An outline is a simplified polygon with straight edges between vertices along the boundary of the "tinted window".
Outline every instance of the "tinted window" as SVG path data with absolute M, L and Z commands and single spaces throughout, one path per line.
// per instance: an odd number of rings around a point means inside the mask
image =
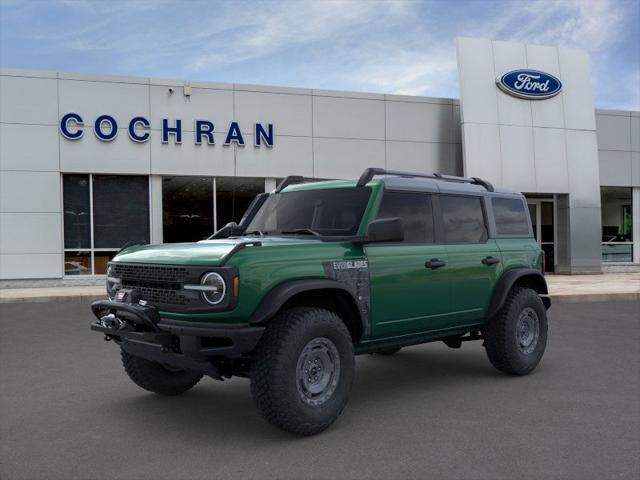
M 492 198 L 493 211 L 496 225 L 496 231 L 498 234 L 511 235 L 529 235 L 529 224 L 525 209 L 524 203 L 521 199 L 505 198 Z
M 326 236 L 348 236 L 356 234 L 369 199 L 371 188 L 333 188 L 287 192 L 270 195 L 246 229 L 247 232 L 258 231 L 269 233 L 293 232 L 299 230 L 310 229 Z
M 486 241 L 488 237 L 480 198 L 476 197 L 470 197 L 446 195 L 441 195 L 440 200 L 445 233 L 445 241 L 448 243 L 477 243 Z
M 148 176 L 128 176 L 94 175 L 93 182 L 94 248 L 119 248 L 128 242 L 148 243 L 150 231 L 149 220 L 149 201 Z
M 377 218 L 386 218 L 399 217 L 402 219 L 404 228 L 404 242 L 411 243 L 433 243 L 434 239 L 434 228 L 430 196 L 426 194 L 414 193 L 385 192 L 380 207 Z

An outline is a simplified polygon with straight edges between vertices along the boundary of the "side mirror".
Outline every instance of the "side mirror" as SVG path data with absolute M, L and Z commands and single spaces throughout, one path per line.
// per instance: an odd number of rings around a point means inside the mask
M 214 233 L 209 239 L 223 238 L 227 238 L 234 235 L 238 229 L 238 224 L 235 222 L 229 222 L 223 227 Z
M 404 231 L 402 219 L 398 217 L 394 217 L 390 218 L 385 218 L 377 219 L 369 223 L 366 238 L 366 243 L 395 242 L 402 242 L 404 239 Z

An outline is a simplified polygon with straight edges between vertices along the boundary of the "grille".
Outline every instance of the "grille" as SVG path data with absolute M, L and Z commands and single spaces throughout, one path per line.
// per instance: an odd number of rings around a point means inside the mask
M 179 267 L 156 265 L 141 265 L 113 264 L 113 275 L 121 279 L 123 288 L 135 288 L 140 290 L 143 299 L 153 304 L 178 305 L 185 305 L 189 303 L 189 298 L 185 296 L 185 292 L 182 287 L 189 275 L 189 270 L 183 267 Z

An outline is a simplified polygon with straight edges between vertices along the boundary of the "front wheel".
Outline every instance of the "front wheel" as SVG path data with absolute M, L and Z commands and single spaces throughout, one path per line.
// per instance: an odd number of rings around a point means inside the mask
M 298 307 L 281 312 L 270 322 L 255 352 L 251 370 L 251 390 L 259 411 L 271 424 L 283 430 L 300 435 L 313 435 L 325 430 L 336 420 L 346 405 L 354 374 L 355 359 L 351 337 L 345 325 L 337 315 L 324 309 L 308 307 Z
M 160 364 L 138 357 L 133 356 L 121 350 L 122 363 L 127 374 L 134 383 L 144 389 L 158 394 L 172 396 L 182 394 L 197 384 L 202 377 L 201 373 L 170 369 Z
M 495 368 L 506 373 L 516 375 L 524 375 L 530 373 L 537 365 L 541 359 L 546 348 L 547 336 L 547 323 L 546 310 L 538 294 L 530 288 L 513 287 L 510 292 L 501 310 L 490 320 L 485 329 L 485 345 L 487 354 L 490 361 Z

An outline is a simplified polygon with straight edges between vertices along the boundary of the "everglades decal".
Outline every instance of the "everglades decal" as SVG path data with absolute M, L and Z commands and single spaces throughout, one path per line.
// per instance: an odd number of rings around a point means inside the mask
M 562 86 L 561 81 L 556 77 L 545 72 L 534 70 L 523 70 L 510 71 L 503 74 L 496 79 L 496 83 L 499 88 L 509 95 L 524 99 L 536 100 L 550 98 L 560 93 Z
M 357 305 L 360 312 L 365 321 L 364 336 L 370 334 L 370 298 L 368 261 L 365 259 L 357 259 L 355 260 L 345 260 L 324 262 L 323 267 L 326 276 L 348 286 L 355 293 Z

